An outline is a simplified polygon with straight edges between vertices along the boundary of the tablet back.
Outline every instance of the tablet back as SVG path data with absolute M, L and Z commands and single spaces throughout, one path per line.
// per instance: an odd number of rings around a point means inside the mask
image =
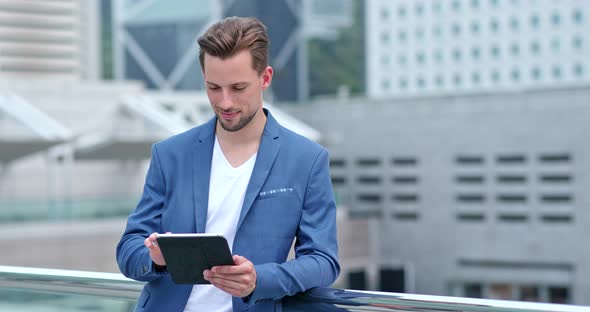
M 222 235 L 186 234 L 163 234 L 158 236 L 157 240 L 167 265 L 167 269 L 176 284 L 210 284 L 203 278 L 203 271 L 219 265 L 233 265 L 233 259 L 226 239 Z

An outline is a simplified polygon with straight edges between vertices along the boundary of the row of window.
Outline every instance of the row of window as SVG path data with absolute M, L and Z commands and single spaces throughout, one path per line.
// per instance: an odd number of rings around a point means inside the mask
M 547 214 L 538 216 L 539 221 L 548 224 L 565 224 L 573 222 L 573 217 L 568 214 L 561 213 L 559 214 Z M 519 214 L 511 213 L 509 214 L 503 213 L 496 215 L 498 222 L 514 224 L 521 223 L 527 223 L 531 219 L 528 215 L 524 214 Z M 456 214 L 456 219 L 461 222 L 468 223 L 482 223 L 486 221 L 486 215 L 482 212 L 464 212 Z
M 422 76 L 418 76 L 413 80 L 406 78 L 399 78 L 397 88 L 401 90 L 409 89 L 412 86 L 419 89 L 423 89 L 431 87 L 439 88 L 444 87 L 448 84 L 459 88 L 469 82 L 473 85 L 480 85 L 487 77 L 494 84 L 499 84 L 506 80 L 512 82 L 520 82 L 526 73 L 522 73 L 520 69 L 514 69 L 508 73 L 507 77 L 503 77 L 502 72 L 495 70 L 491 71 L 487 76 L 479 72 L 474 72 L 468 76 L 458 73 L 454 74 L 450 79 L 441 75 L 436 75 L 429 78 Z M 550 69 L 548 73 L 544 73 L 541 68 L 535 67 L 531 69 L 528 74 L 532 80 L 537 81 L 544 78 L 546 74 L 550 79 L 559 80 L 563 79 L 564 73 L 562 66 L 555 66 Z M 571 70 L 573 76 L 577 78 L 581 78 L 585 76 L 585 70 L 582 64 L 575 64 Z M 382 80 L 382 89 L 387 91 L 393 88 L 390 78 L 386 78 Z
M 419 164 L 419 160 L 414 157 L 397 156 L 390 159 L 390 164 L 394 166 L 416 166 Z M 365 168 L 377 167 L 382 166 L 383 162 L 381 158 L 371 157 L 361 158 L 357 159 L 355 163 L 358 167 Z M 342 168 L 347 166 L 347 160 L 340 158 L 334 158 L 330 160 L 330 168 Z
M 356 219 L 368 219 L 372 218 L 379 219 L 383 219 L 386 217 L 391 217 L 391 218 L 401 222 L 418 222 L 422 216 L 416 211 L 397 211 L 386 214 L 381 210 L 373 208 L 374 209 L 348 209 L 348 217 Z M 560 213 L 558 214 L 544 214 L 536 216 L 538 221 L 548 225 L 562 225 L 574 223 L 574 217 L 570 214 Z M 532 217 L 526 214 L 504 213 L 500 213 L 496 215 L 497 222 L 514 225 L 521 224 L 526 224 L 531 221 Z M 486 214 L 482 212 L 460 212 L 455 215 L 456 220 L 465 224 L 478 224 L 485 223 L 487 218 Z
M 580 8 L 574 8 L 569 15 L 573 23 L 580 24 L 584 22 L 584 14 Z M 557 25 L 561 24 L 563 19 L 569 14 L 563 13 L 558 10 L 554 10 L 550 15 L 550 20 L 552 24 Z M 397 9 L 397 18 L 404 18 L 412 11 L 408 6 L 400 5 Z M 416 16 L 422 16 L 425 12 L 425 6 L 421 3 L 416 3 L 413 10 Z M 390 8 L 384 6 L 381 10 L 381 17 L 383 21 L 389 21 L 391 18 Z M 438 14 L 442 12 L 442 7 L 440 2 L 436 2 L 432 1 L 432 12 Z M 461 8 L 459 1 L 454 1 L 451 6 L 453 12 L 459 12 Z M 537 25 L 540 21 L 539 15 L 536 14 L 531 16 L 531 25 Z M 472 5 L 472 9 L 478 9 L 480 5 Z M 478 0 L 472 0 L 472 3 Z M 498 5 L 494 5 L 496 8 Z
M 401 29 L 397 29 L 397 41 L 404 43 L 411 39 L 411 31 L 408 29 L 399 28 Z M 384 45 L 390 43 L 392 30 L 390 29 L 383 29 L 381 35 L 381 40 Z M 423 40 L 426 34 L 426 30 L 422 27 L 418 27 L 413 30 L 413 36 L 417 39 Z M 439 26 L 434 26 L 432 29 L 432 36 L 435 38 L 442 38 L 444 34 L 443 33 L 443 29 Z M 462 29 L 460 25 L 454 24 L 451 28 L 451 32 L 454 36 L 458 37 L 462 33 Z M 571 42 L 581 41 L 580 35 L 575 35 L 575 39 Z M 475 32 L 476 29 L 478 30 L 479 28 L 472 28 L 475 34 L 479 33 L 479 31 Z M 559 38 L 554 38 L 551 42 L 559 41 Z M 476 23 L 471 27 L 479 27 Z
M 568 164 L 572 162 L 573 158 L 571 154 L 566 152 L 556 152 L 554 153 L 541 153 L 533 157 L 527 157 L 527 155 L 519 153 L 505 153 L 497 155 L 491 159 L 487 159 L 483 155 L 477 154 L 465 154 L 459 155 L 454 158 L 454 163 L 461 166 L 468 165 L 483 165 L 489 160 L 499 165 L 516 164 L 524 164 L 530 161 L 535 161 L 544 164 Z M 364 168 L 377 167 L 386 164 L 383 158 L 375 157 L 362 157 L 357 159 L 353 162 L 343 158 L 331 158 L 329 164 L 331 169 L 344 168 L 350 165 Z M 411 156 L 397 156 L 390 159 L 390 164 L 394 166 L 417 166 L 419 163 L 419 158 Z
M 542 194 L 538 196 L 538 201 L 547 204 L 559 204 L 557 205 L 571 204 L 574 200 L 572 194 L 563 193 L 558 194 Z M 521 205 L 532 199 L 525 194 L 517 193 L 518 194 L 507 193 L 505 194 L 497 194 L 495 197 L 496 202 L 506 205 L 515 204 Z M 457 203 L 466 204 L 471 204 L 475 203 L 481 206 L 487 199 L 486 195 L 482 193 L 463 193 L 455 195 L 455 199 Z M 407 192 L 405 193 L 396 193 L 390 196 L 391 201 L 407 203 L 417 203 L 421 200 L 418 194 L 411 192 Z M 367 203 L 381 203 L 385 200 L 383 194 L 379 193 L 368 193 L 367 192 L 357 194 L 357 201 Z
M 526 204 L 528 200 L 532 201 L 533 200 L 523 193 L 507 193 L 505 194 L 498 194 L 494 197 L 496 202 L 507 205 L 514 204 Z M 538 196 L 539 202 L 550 204 L 570 204 L 573 200 L 573 196 L 570 194 L 564 193 L 562 194 L 542 194 Z M 456 195 L 455 199 L 457 203 L 469 204 L 473 203 L 482 204 L 488 199 L 486 195 L 482 193 L 463 193 Z
M 520 18 L 516 17 L 511 17 L 508 21 L 508 28 L 513 31 L 517 31 L 524 27 L 527 23 Z M 538 30 L 543 25 L 542 18 L 538 15 L 531 15 L 528 19 L 528 24 L 531 30 Z M 499 32 L 501 28 L 501 23 L 499 18 L 492 18 L 487 22 L 489 30 L 493 33 Z M 480 21 L 472 21 L 470 24 L 470 29 L 472 34 L 479 34 L 483 27 Z M 550 17 L 550 22 L 548 23 L 554 27 L 558 27 L 562 25 L 562 16 L 555 14 Z M 451 31 L 454 35 L 458 35 L 462 33 L 462 25 L 459 23 L 453 23 L 451 26 Z M 583 25 L 582 13 L 578 11 L 574 20 L 575 25 L 579 26 Z M 443 28 L 439 25 L 435 25 L 433 28 L 433 33 L 436 37 L 442 35 Z
M 563 304 L 572 302 L 570 287 L 565 286 L 549 285 L 516 284 L 508 283 L 483 283 L 469 282 L 462 285 L 453 295 L 465 297 L 478 298 L 484 298 L 502 300 L 514 300 L 534 302 L 562 303 Z
M 400 27 L 397 31 L 397 38 L 399 42 L 405 42 L 411 39 L 411 31 Z M 417 39 L 423 40 L 427 33 L 423 27 L 419 26 L 413 30 L 414 37 Z M 432 35 L 434 39 L 441 38 L 444 36 L 443 28 L 439 26 L 433 26 L 432 31 Z M 454 37 L 459 37 L 463 33 L 462 28 L 459 24 L 452 24 L 450 34 L 454 35 Z M 390 39 L 390 33 L 393 31 L 390 29 L 384 29 L 382 32 L 382 39 L 381 39 L 383 43 L 389 43 Z M 472 35 L 479 35 L 479 24 L 472 24 Z M 497 24 L 491 24 L 493 34 L 498 32 L 498 28 L 493 26 Z
M 495 182 L 499 184 L 518 185 L 528 184 L 529 180 L 528 176 L 520 174 L 512 174 L 504 173 L 495 175 Z M 570 174 L 562 173 L 555 173 L 551 174 L 540 174 L 537 178 L 539 183 L 550 184 L 568 184 L 572 182 L 573 178 Z M 482 185 L 486 184 L 487 177 L 482 175 L 468 175 L 464 174 L 455 176 L 455 183 L 462 185 Z M 401 185 L 415 185 L 419 183 L 419 177 L 414 175 L 396 175 L 390 178 L 390 183 Z M 356 177 L 356 182 L 362 184 L 378 185 L 382 183 L 384 179 L 380 176 L 362 175 Z M 339 175 L 332 175 L 332 182 L 334 186 L 341 186 L 348 183 L 347 177 Z
M 484 56 L 484 51 L 479 47 L 472 47 L 469 52 L 468 56 L 464 55 L 467 54 L 462 48 L 455 48 L 449 51 L 450 58 L 456 63 L 462 62 L 466 57 L 470 57 L 472 60 L 477 61 L 481 60 Z M 441 63 L 445 61 L 445 54 L 440 50 L 435 50 L 429 58 L 427 53 L 419 50 L 414 56 L 415 63 L 419 65 L 425 65 L 430 58 L 435 63 Z M 493 59 L 499 60 L 504 53 L 501 47 L 496 44 L 492 44 L 489 48 L 489 56 Z M 557 57 L 562 57 L 561 53 L 561 41 L 557 39 L 551 41 L 551 49 Z M 532 41 L 529 46 L 530 52 L 534 55 L 539 55 L 542 51 L 540 43 L 537 41 Z M 512 44 L 509 48 L 510 57 L 517 57 L 521 55 L 521 45 L 517 44 Z M 405 66 L 412 60 L 405 54 L 400 54 L 397 58 L 398 65 Z M 577 51 L 582 50 L 583 44 L 582 39 L 577 37 L 572 40 L 572 47 Z M 381 58 L 382 65 L 386 66 L 391 64 L 391 59 L 389 55 L 383 55 Z

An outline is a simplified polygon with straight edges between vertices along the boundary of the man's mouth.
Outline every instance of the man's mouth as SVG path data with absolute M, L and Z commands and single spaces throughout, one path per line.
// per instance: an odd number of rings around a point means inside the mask
M 239 112 L 222 112 L 224 111 L 220 112 L 221 115 L 223 119 L 232 119 L 237 116 Z

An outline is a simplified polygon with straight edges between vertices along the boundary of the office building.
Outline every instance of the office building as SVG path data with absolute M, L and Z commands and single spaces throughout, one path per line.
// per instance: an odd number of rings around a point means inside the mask
M 370 97 L 379 98 L 394 96 L 461 94 L 470 93 L 586 85 L 590 84 L 590 1 L 516 0 L 455 0 L 451 1 L 399 0 L 366 0 L 367 66 L 367 93 Z

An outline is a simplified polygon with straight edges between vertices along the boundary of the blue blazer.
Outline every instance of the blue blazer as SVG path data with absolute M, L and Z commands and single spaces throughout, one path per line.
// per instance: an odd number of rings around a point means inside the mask
M 233 298 L 233 311 L 281 311 L 281 298 L 315 287 L 324 287 L 333 284 L 340 271 L 336 233 L 336 210 L 329 170 L 329 159 L 327 151 L 319 145 L 279 125 L 268 110 L 264 109 L 267 119 L 253 172 L 248 186 L 240 216 L 232 251 L 247 258 L 254 263 L 257 274 L 256 290 L 247 298 Z M 117 247 L 117 262 L 122 273 L 129 278 L 147 282 L 139 298 L 136 311 L 183 311 L 193 286 L 173 284 L 169 274 L 156 271 L 147 249 L 144 245 L 144 239 L 153 232 L 200 233 L 205 231 L 212 155 L 217 119 L 213 118 L 207 123 L 158 143 L 152 147 L 152 155 L 142 196 L 135 210 L 130 214 L 125 231 Z M 287 257 L 294 238 L 296 259 L 286 262 Z

